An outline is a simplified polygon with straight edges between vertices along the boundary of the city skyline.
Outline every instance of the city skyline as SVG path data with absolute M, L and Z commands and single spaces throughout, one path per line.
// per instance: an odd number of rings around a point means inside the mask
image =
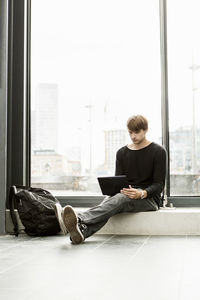
M 40 149 L 43 156 L 45 150 L 48 152 L 52 150 L 62 157 L 66 157 L 68 161 L 72 161 L 68 165 L 75 163 L 80 162 L 80 175 L 95 174 L 94 170 L 101 168 L 101 172 L 106 174 L 114 172 L 114 168 L 116 151 L 121 147 L 131 142 L 128 136 L 127 129 L 120 127 L 119 116 L 114 113 L 108 103 L 101 107 L 101 114 L 99 113 L 101 120 L 100 124 L 94 119 L 93 112 L 94 106 L 85 104 L 83 108 L 85 111 L 81 119 L 82 125 L 78 123 L 70 134 L 73 134 L 74 144 L 72 139 L 68 137 L 63 145 L 63 148 L 60 152 L 59 141 L 59 120 L 58 113 L 59 99 L 58 86 L 55 84 L 45 84 L 39 83 L 36 89 L 36 103 L 35 108 L 32 112 L 32 151 L 36 150 L 38 154 Z M 180 168 L 174 167 L 176 165 L 172 157 L 176 157 L 175 152 L 180 153 L 179 147 L 183 148 L 184 144 L 187 153 L 192 153 L 192 156 L 183 154 L 187 163 L 185 163 L 186 169 L 186 173 L 192 169 L 194 173 L 198 172 L 199 159 L 196 154 L 199 147 L 198 135 L 196 131 L 196 148 L 192 148 L 192 130 L 185 127 L 170 132 L 170 146 L 171 172 L 176 173 L 185 172 L 182 163 Z M 183 140 L 182 144 L 176 144 L 173 137 L 182 132 Z M 101 136 L 101 144 L 96 152 L 94 144 L 96 144 L 95 135 L 99 141 Z M 161 143 L 161 136 L 157 136 L 157 140 L 152 141 Z M 64 175 L 67 175 L 66 171 L 62 171 Z M 70 133 L 66 132 L 66 136 Z M 179 158 L 175 160 L 179 162 Z M 188 161 L 192 161 L 191 165 Z M 195 129 L 199 132 L 198 128 Z M 102 123 L 102 129 L 100 126 Z M 185 132 L 185 138 L 183 135 Z
M 129 139 L 127 129 L 120 129 L 115 114 L 110 114 L 109 106 L 103 106 L 101 115 L 103 122 L 101 133 L 103 137 L 103 141 L 99 150 L 101 154 L 101 159 L 95 162 L 93 158 L 94 152 L 94 135 L 95 130 L 93 122 L 95 123 L 91 113 L 93 107 L 85 104 L 84 109 L 88 112 L 84 114 L 85 120 L 83 128 L 76 128 L 79 136 L 78 141 L 83 141 L 78 144 L 71 143 L 67 145 L 64 152 L 59 154 L 59 148 L 57 143 L 58 139 L 59 128 L 57 120 L 58 102 L 58 96 L 57 85 L 53 84 L 39 84 L 37 88 L 37 99 L 39 102 L 32 114 L 32 136 L 31 179 L 32 183 L 45 188 L 49 188 L 59 194 L 75 191 L 79 193 L 100 193 L 99 187 L 96 178 L 98 176 L 103 176 L 114 175 L 116 150 L 128 143 Z M 196 151 L 195 156 L 192 146 L 192 126 L 185 126 L 170 132 L 170 165 L 171 191 L 175 190 L 177 176 L 190 175 L 191 181 L 191 185 L 197 192 L 199 181 L 193 174 L 200 174 L 200 153 L 198 150 L 200 147 L 200 129 L 196 129 Z M 185 180 L 182 179 L 183 183 L 182 192 L 184 192 Z M 158 136 L 159 144 L 162 137 Z M 87 145 L 84 143 L 88 141 Z
M 84 1 L 73 2 L 61 0 L 56 7 L 54 1 L 48 0 L 39 1 L 35 0 L 32 4 L 31 33 L 31 100 L 32 110 L 35 110 L 35 94 L 38 84 L 56 84 L 58 88 L 58 127 L 57 134 L 58 144 L 57 153 L 62 156 L 66 154 L 75 161 L 81 161 L 84 170 L 96 169 L 104 164 L 104 130 L 126 130 L 126 121 L 131 114 L 141 114 L 147 117 L 149 124 L 149 131 L 146 137 L 150 140 L 161 143 L 163 110 L 161 103 L 162 94 L 161 87 L 160 40 L 159 7 L 159 1 L 135 1 L 128 0 L 125 5 L 115 1 L 103 1 L 100 6 L 98 2 Z M 186 135 L 193 138 L 188 138 L 185 143 L 191 142 L 191 147 L 187 147 L 187 154 L 181 153 L 172 140 L 169 151 L 177 157 L 175 161 L 179 164 L 179 159 L 183 156 L 185 169 L 172 165 L 174 172 L 190 173 L 197 168 L 195 161 L 199 165 L 198 150 L 198 145 L 200 121 L 198 117 L 200 110 L 200 44 L 197 38 L 200 22 L 198 15 L 198 1 L 189 6 L 187 2 L 182 3 L 180 12 L 180 2 L 168 2 L 167 12 L 168 76 L 168 86 L 169 132 L 172 139 L 180 129 L 183 133 L 186 127 L 190 128 Z M 43 22 L 47 5 L 48 11 Z M 33 141 L 37 138 L 33 134 Z M 179 14 L 179 22 L 176 21 Z M 56 22 L 51 21 L 55 18 Z

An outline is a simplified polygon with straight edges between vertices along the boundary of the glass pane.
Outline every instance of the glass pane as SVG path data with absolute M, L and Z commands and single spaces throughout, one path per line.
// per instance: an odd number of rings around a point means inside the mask
M 168 59 L 169 81 L 169 113 L 170 135 L 170 179 L 171 195 L 200 195 L 200 120 L 199 116 L 200 108 L 200 42 L 199 37 L 200 20 L 199 16 L 200 4 L 199 0 L 176 1 L 168 0 Z
M 52 191 L 57 195 L 98 195 L 100 191 L 97 181 L 97 176 L 110 175 L 114 174 L 116 151 L 129 142 L 126 126 L 126 122 L 129 116 L 135 114 L 143 114 L 149 121 L 149 132 L 147 138 L 161 144 L 160 69 L 159 14 L 159 0 L 140 0 L 136 1 L 128 0 L 104 0 L 98 1 L 82 0 L 72 1 L 62 0 L 58 2 L 50 0 L 33 0 L 32 5 L 32 52 L 31 56 L 32 84 L 32 150 L 31 179 L 33 186 L 42 186 Z

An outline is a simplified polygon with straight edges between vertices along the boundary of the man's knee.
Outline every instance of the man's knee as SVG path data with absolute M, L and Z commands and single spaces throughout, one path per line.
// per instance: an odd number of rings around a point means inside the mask
M 131 199 L 127 196 L 123 194 L 119 193 L 117 194 L 114 196 L 113 195 L 113 199 L 117 206 L 118 205 L 123 206 L 130 202 Z
M 111 197 L 109 197 L 103 200 L 102 204 L 106 203 L 106 202 L 111 204 L 111 203 L 115 205 L 123 205 L 123 204 L 128 202 L 129 201 L 131 200 L 128 198 L 129 197 L 125 195 L 120 193 L 117 193 L 117 194 Z
M 129 200 L 131 199 L 127 196 L 121 193 L 117 193 L 114 197 L 116 197 L 116 199 L 120 200 L 118 201 L 127 202 L 125 201 Z

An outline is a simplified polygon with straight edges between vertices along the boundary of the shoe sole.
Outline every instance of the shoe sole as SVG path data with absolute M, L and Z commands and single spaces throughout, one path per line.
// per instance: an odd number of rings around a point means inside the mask
M 70 235 L 71 240 L 73 244 L 79 244 L 83 242 L 84 240 L 83 234 L 81 232 L 78 225 L 78 219 L 73 209 L 70 205 L 69 205 L 65 207 L 63 211 L 63 218 L 64 224 Z
M 66 235 L 68 232 L 64 224 L 62 216 L 62 210 L 63 212 L 62 206 L 58 203 L 56 203 L 54 208 L 55 214 L 59 223 L 61 231 Z

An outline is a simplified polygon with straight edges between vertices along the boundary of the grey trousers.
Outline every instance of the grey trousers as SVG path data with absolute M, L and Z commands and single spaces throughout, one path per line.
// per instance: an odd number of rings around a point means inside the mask
M 80 226 L 83 225 L 81 228 L 85 239 L 87 238 L 99 230 L 104 226 L 111 216 L 121 213 L 126 212 L 137 212 L 154 211 L 158 210 L 158 206 L 156 202 L 153 198 L 138 199 L 138 200 L 131 199 L 127 196 L 119 193 L 111 197 L 106 198 L 98 205 L 89 209 L 84 212 L 78 214 L 80 222 Z

